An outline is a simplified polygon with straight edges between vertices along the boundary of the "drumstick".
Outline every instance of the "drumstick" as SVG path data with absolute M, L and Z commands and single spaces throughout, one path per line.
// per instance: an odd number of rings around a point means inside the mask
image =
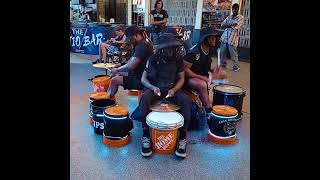
M 220 48 L 218 48 L 217 53 L 218 53 L 217 58 L 218 56 L 218 67 L 220 67 Z

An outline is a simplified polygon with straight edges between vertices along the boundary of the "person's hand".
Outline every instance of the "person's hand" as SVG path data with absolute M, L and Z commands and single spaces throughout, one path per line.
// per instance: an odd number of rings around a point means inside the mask
M 152 90 L 153 90 L 154 94 L 159 95 L 157 96 L 161 96 L 161 93 L 159 88 L 155 86 L 154 86 Z
M 234 23 L 230 23 L 230 27 L 235 26 L 237 26 L 237 23 L 235 21 Z
M 168 92 L 167 96 L 165 98 L 173 97 L 175 93 L 175 90 L 174 89 L 170 89 Z
M 218 74 L 220 70 L 220 66 L 216 65 L 218 66 L 215 66 L 212 70 L 212 74 Z
M 200 79 L 206 82 L 210 81 L 209 80 L 209 78 L 205 76 L 201 76 Z

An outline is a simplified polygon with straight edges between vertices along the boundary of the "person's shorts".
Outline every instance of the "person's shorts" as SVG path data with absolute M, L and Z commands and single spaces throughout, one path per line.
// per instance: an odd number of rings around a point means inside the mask
M 143 90 L 144 87 L 141 82 L 141 78 L 140 78 L 136 76 L 128 75 L 130 76 L 123 76 L 123 87 L 126 91 L 126 89 Z
M 113 55 L 114 53 L 119 51 L 119 48 L 116 46 L 110 45 L 108 49 L 108 53 L 107 51 L 108 54 Z

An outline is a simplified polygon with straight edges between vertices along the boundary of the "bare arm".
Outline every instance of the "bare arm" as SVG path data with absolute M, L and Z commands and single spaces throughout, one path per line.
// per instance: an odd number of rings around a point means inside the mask
M 161 96 L 161 93 L 159 88 L 151 84 L 147 77 L 147 73 L 145 70 L 142 75 L 141 82 L 143 85 L 149 89 L 153 90 L 154 94 L 159 95 L 157 96 Z
M 178 80 L 175 86 L 172 88 L 175 92 L 182 88 L 184 84 L 185 77 L 183 76 L 185 76 L 185 72 L 183 71 L 179 73 L 178 74 Z
M 155 86 L 153 86 L 150 82 L 147 77 L 147 73 L 145 70 L 142 75 L 141 82 L 144 86 L 152 90 L 155 88 L 157 87 Z
M 233 28 L 239 30 L 240 30 L 244 22 L 244 20 L 242 16 L 240 16 L 238 20 L 237 18 L 237 22 L 236 20 L 235 25 Z
M 231 28 L 232 26 L 236 26 L 236 24 L 232 23 L 226 23 L 229 21 L 230 17 L 228 16 L 221 24 L 221 28 Z
M 168 21 L 167 19 L 169 18 L 164 18 L 163 20 L 159 21 L 154 21 L 154 17 L 151 13 L 150 15 L 150 24 L 153 25 L 157 25 L 161 24 L 166 25 Z
M 169 90 L 167 96 L 166 94 L 166 98 L 169 97 L 173 97 L 176 92 L 183 87 L 184 81 L 184 71 L 183 71 L 179 73 L 178 74 L 178 79 L 176 84 L 173 88 Z
M 131 57 L 131 58 L 125 65 L 115 68 L 112 69 L 112 74 L 117 74 L 115 73 L 122 72 L 132 70 L 134 69 L 140 64 L 141 60 L 139 58 L 135 57 Z
M 122 39 L 120 41 L 116 41 L 113 43 L 120 44 L 124 44 L 125 42 L 126 36 L 124 35 Z

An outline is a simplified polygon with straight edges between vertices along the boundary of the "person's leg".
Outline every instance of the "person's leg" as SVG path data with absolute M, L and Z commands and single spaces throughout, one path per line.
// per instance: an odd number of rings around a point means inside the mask
M 142 122 L 143 136 L 149 136 L 149 130 L 148 126 L 146 122 L 146 116 L 151 112 L 150 107 L 152 102 L 157 99 L 157 96 L 155 96 L 153 91 L 150 89 L 149 89 L 145 91 L 144 92 L 141 97 L 139 105 L 140 107 L 142 118 Z
M 222 67 L 226 67 L 227 63 L 226 61 L 226 57 L 227 51 L 226 53 L 227 49 L 227 44 L 222 42 L 221 41 L 220 48 L 220 64 Z
M 189 125 L 191 118 L 191 106 L 192 100 L 184 93 L 180 90 L 179 90 L 174 94 L 176 95 L 172 98 L 173 102 L 179 106 L 180 106 L 180 110 L 179 110 L 181 114 L 184 118 L 184 126 L 179 129 L 184 130 L 183 134 L 181 134 L 182 136 L 182 138 L 186 138 L 186 134 L 185 133 Z
M 146 116 L 151 112 L 150 108 L 151 104 L 156 98 L 152 90 L 148 89 L 149 90 L 144 91 L 139 104 L 139 107 L 141 111 L 142 119 L 142 128 L 143 132 L 142 141 L 142 145 L 141 154 L 146 157 L 151 155 L 152 154 L 150 133 L 149 132 L 149 128 L 146 122 Z
M 106 62 L 107 55 L 106 57 L 107 54 L 107 51 L 110 45 L 106 43 L 101 43 L 101 60 L 104 62 Z
M 102 50 L 101 45 L 104 43 L 100 43 L 99 46 L 99 60 L 103 59 L 102 58 L 102 55 L 101 48 Z
M 99 56 L 99 58 L 95 61 L 91 63 L 95 64 L 101 62 L 102 60 L 101 61 L 103 53 L 102 52 L 102 45 L 106 43 L 103 42 L 99 44 L 99 50 L 98 48 Z
M 120 85 L 123 86 L 123 76 L 117 75 L 115 76 L 111 79 L 110 85 L 107 92 L 111 95 L 109 96 L 112 97 L 117 93 L 118 89 L 118 88 Z
M 211 111 L 211 108 L 209 100 L 209 96 L 207 83 L 205 81 L 195 78 L 190 78 L 187 83 L 187 84 L 192 90 L 196 91 L 199 96 L 200 99 L 203 105 L 206 109 L 206 111 Z
M 190 123 L 191 117 L 191 105 L 192 101 L 191 100 L 186 94 L 179 90 L 179 92 L 178 90 L 173 98 L 174 103 L 175 103 L 181 107 L 179 111 L 182 115 L 184 118 L 184 123 L 183 127 L 179 128 L 179 137 L 177 141 L 177 145 L 175 154 L 180 157 L 186 157 L 186 146 L 187 142 L 186 138 L 187 134 L 187 129 Z
M 238 71 L 240 68 L 238 59 L 238 55 L 237 48 L 236 46 L 228 45 L 228 49 L 230 53 L 231 59 L 233 63 L 233 69 L 234 71 Z

